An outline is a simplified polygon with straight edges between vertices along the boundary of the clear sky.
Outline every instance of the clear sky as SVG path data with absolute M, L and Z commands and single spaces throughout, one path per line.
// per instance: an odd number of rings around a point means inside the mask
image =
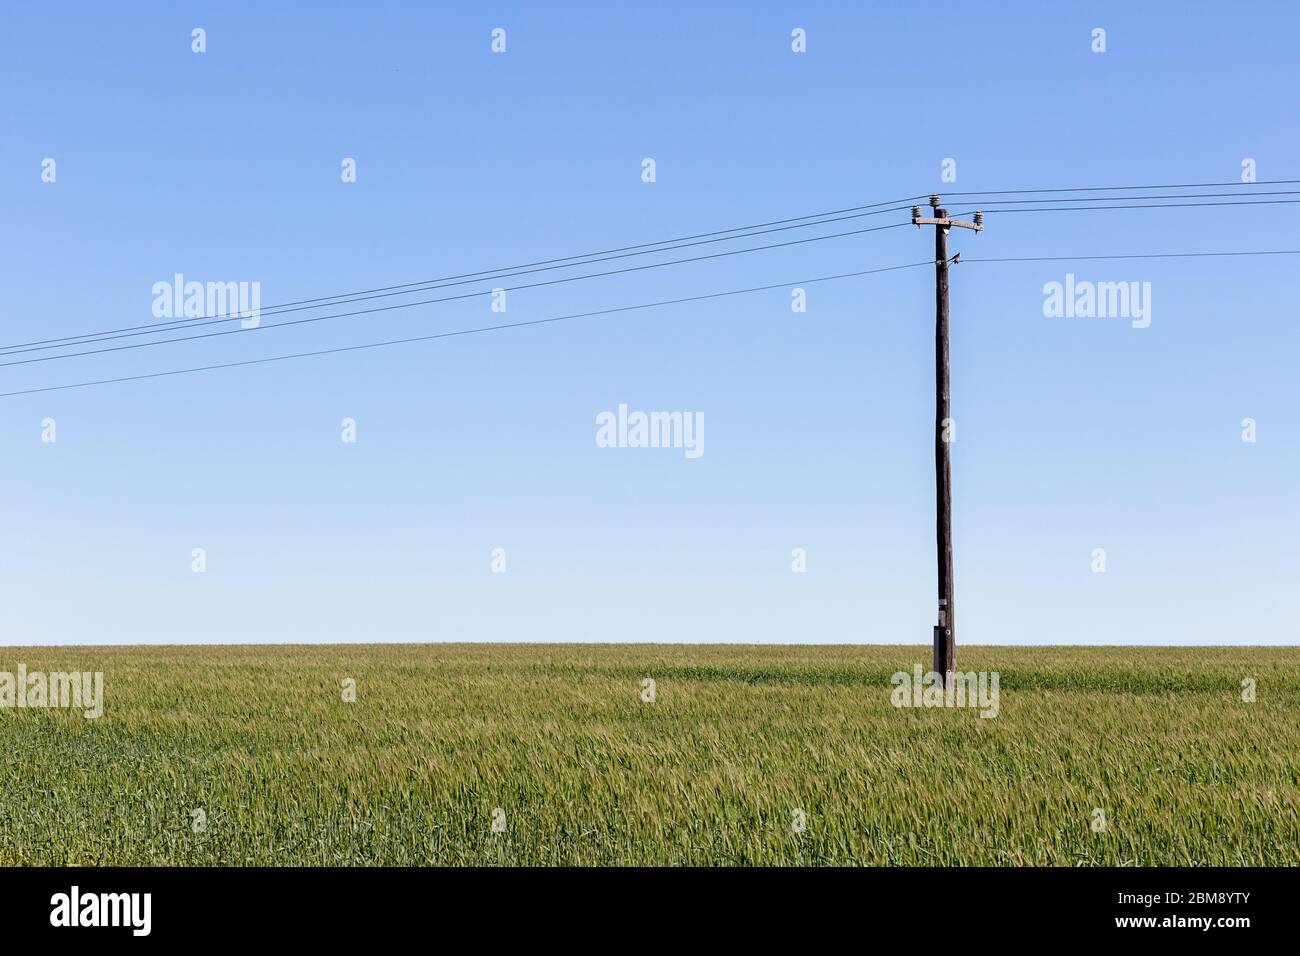
M 88 3 L 10 7 L 0 34 L 0 337 L 4 345 L 150 322 L 156 281 L 260 281 L 264 305 L 476 271 L 940 191 L 1237 181 L 1248 157 L 1262 180 L 1300 178 L 1296 5 L 1106 4 L 438 4 Z M 807 313 L 793 313 L 788 290 L 291 362 L 0 399 L 0 642 L 9 643 L 480 640 L 928 643 L 933 622 L 933 270 L 920 268 L 809 286 Z M 1300 572 L 1297 259 L 1265 258 L 957 264 L 952 277 L 956 593 L 959 643 L 1295 643 L 1291 609 Z M 0 392 L 574 313 L 930 259 L 933 238 L 910 227 L 511 294 L 503 317 L 486 297 L 119 353 L 0 368 Z M 1300 248 L 1295 205 L 992 216 L 985 234 L 954 234 L 950 246 L 968 258 Z M 1070 274 L 1087 281 L 1150 282 L 1151 322 L 1045 317 L 1043 285 Z M 702 413 L 705 452 L 596 446 L 596 415 L 619 408 Z M 837 225 L 834 232 L 907 218 L 900 213 Z M 792 29 L 806 29 L 807 53 L 791 51 Z M 356 419 L 357 442 L 341 442 L 342 419 Z M 206 30 L 206 53 L 191 52 L 193 28 Z M 1257 421 L 1257 441 L 1242 442 L 1242 419 Z M 342 182 L 343 159 L 356 160 L 357 182 Z M 1096 27 L 1106 29 L 1106 53 L 1091 52 Z M 641 181 L 644 158 L 656 160 L 656 182 Z M 506 30 L 506 53 L 491 52 L 496 27 Z

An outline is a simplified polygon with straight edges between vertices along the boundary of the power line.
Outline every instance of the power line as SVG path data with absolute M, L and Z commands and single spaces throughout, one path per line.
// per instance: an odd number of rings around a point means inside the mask
M 1070 187 L 1000 190 L 968 192 L 945 192 L 946 196 L 971 196 L 1023 194 L 1061 192 L 1085 192 L 1126 190 L 1208 188 L 1233 186 L 1240 187 L 1248 187 L 1266 185 L 1293 185 L 1300 184 L 1300 180 L 1267 180 L 1251 183 L 1244 183 L 1239 181 L 1227 182 L 1170 184 L 1152 184 L 1128 186 L 1106 186 Z
M 527 321 L 319 350 L 107 379 L 93 380 L 0 393 L 2 398 L 164 377 L 400 345 L 480 333 L 554 323 L 575 319 L 647 309 L 830 281 L 933 265 L 927 261 L 753 287 L 748 288 Z M 984 263 L 1124 259 L 1182 258 L 1300 255 L 1300 250 L 1246 250 L 1234 251 L 1047 256 L 964 258 L 961 263 Z
M 913 202 L 925 196 L 910 196 L 887 201 L 833 210 L 815 214 L 770 221 L 680 237 L 614 248 L 587 253 L 464 274 L 434 278 L 414 282 L 285 303 L 269 308 L 318 302 L 418 286 L 455 279 L 478 278 L 501 272 L 563 262 L 582 264 L 573 260 L 585 260 L 593 257 L 706 238 L 732 233 L 821 219 L 842 214 L 879 209 L 879 213 L 869 213 L 872 215 L 905 209 L 902 204 Z M 820 222 L 808 222 L 804 225 L 819 226 Z M 898 207 L 889 209 L 879 208 L 884 206 Z M 844 220 L 857 216 L 842 216 Z M 743 235 L 729 238 L 745 238 Z
M 933 265 L 926 261 L 741 289 L 547 318 L 348 346 L 144 374 L 86 381 L 0 393 L 1 398 L 127 382 L 253 365 L 400 345 L 500 330 L 505 330 L 686 303 L 869 275 Z M 963 263 L 986 263 L 1177 258 L 1273 256 L 1278 255 L 1300 255 L 1300 250 L 1246 250 L 1234 251 L 1004 257 L 961 259 Z
M 840 221 L 858 216 L 843 216 L 839 219 L 825 218 L 846 213 L 874 215 L 903 210 L 907 207 L 881 208 L 914 201 L 925 196 L 911 196 L 888 201 L 843 208 L 829 211 L 650 242 L 612 248 L 600 251 L 406 283 L 276 304 L 260 310 L 260 314 L 271 315 L 300 310 L 294 306 L 326 307 L 377 296 L 381 293 L 400 295 L 466 283 L 478 278 L 508 278 L 538 267 L 567 268 L 583 264 L 581 260 L 606 261 L 595 257 L 624 258 L 616 253 L 643 255 L 685 247 L 671 245 L 675 243 L 691 244 L 702 239 L 719 242 L 748 237 L 743 235 L 726 235 L 771 227 L 802 228 L 823 224 L 807 220 Z M 42 346 L 65 347 L 108 339 L 119 334 L 147 330 L 176 330 L 244 318 L 238 314 L 195 317 L 0 346 L 0 354 L 16 353 Z M 1267 180 L 1254 183 L 1227 182 L 1088 187 L 1069 187 L 948 193 L 957 196 L 987 196 L 1061 192 L 1086 192 L 1153 189 L 1178 189 L 1300 184 L 1300 180 Z M 1012 201 L 985 200 L 985 204 L 1001 204 Z M 1063 196 L 1060 201 L 1072 202 L 1077 201 Z M 1107 197 L 1093 197 L 1100 201 L 1107 201 Z M 750 235 L 762 235 L 766 232 L 751 232 Z M 1272 195 L 1261 192 L 1248 194 Z
M 142 380 L 275 362 L 408 344 L 482 333 L 556 323 L 578 319 L 715 299 L 776 289 L 839 280 L 933 265 L 930 260 L 912 263 L 713 293 L 511 323 L 311 351 L 106 379 L 86 381 L 0 393 L 0 398 Z
M 1094 206 L 1043 207 L 1008 209 L 991 209 L 985 211 L 990 215 L 1013 213 L 1076 211 L 1095 211 L 1119 209 L 1135 209 L 1156 208 L 1160 209 L 1220 206 L 1250 206 L 1300 203 L 1300 200 L 1272 199 L 1255 202 L 1239 201 L 1223 201 L 1203 203 L 1164 203 Z
M 335 314 L 315 316 L 269 325 L 234 329 L 112 347 L 51 355 L 0 363 L 0 368 L 87 356 L 258 331 L 296 326 L 339 318 L 343 318 L 489 295 L 493 290 L 475 292 Z M 630 267 L 598 273 L 567 277 L 506 288 L 504 291 L 516 291 L 639 271 L 736 255 L 885 230 L 910 225 L 909 221 L 876 227 L 811 237 L 779 243 Z
M 1074 198 L 1068 197 L 1053 197 L 1044 199 L 980 200 L 981 209 L 991 205 L 1014 205 L 1059 202 L 1073 202 L 1077 203 L 1094 202 L 1113 202 L 1156 199 L 1185 200 L 1225 197 L 1238 194 L 1229 192 L 1225 193 L 1162 194 L 1131 196 L 1091 196 Z M 1300 190 L 1282 190 L 1278 191 L 1259 191 L 1249 194 L 1255 196 L 1300 195 Z
M 968 262 L 976 263 L 1072 261 L 1179 258 L 1275 256 L 1282 255 L 1300 255 L 1300 250 L 1260 250 L 1252 251 L 1195 252 L 1181 253 L 1119 254 L 1097 255 L 1052 256 L 1001 257 L 987 258 L 982 257 L 964 258 L 960 260 L 963 265 Z
M 667 240 L 576 256 L 411 283 L 278 304 L 260 310 L 258 315 L 276 315 L 368 300 L 463 285 L 486 279 L 493 280 L 671 251 L 678 249 L 748 238 L 794 229 L 814 227 L 836 222 L 907 210 L 907 205 L 894 205 L 889 208 L 829 218 L 832 212 L 797 218 L 819 220 L 791 225 L 783 225 L 797 220 L 780 220 L 758 226 L 746 226 L 679 239 Z M 0 346 L 0 354 L 14 354 L 46 348 L 65 347 L 160 331 L 175 331 L 242 319 L 247 316 L 229 313 L 218 316 L 200 316 Z M 727 237 L 721 234 L 753 229 L 760 230 Z M 855 209 L 869 209 L 887 204 L 875 204 Z M 918 197 L 894 202 L 909 202 Z M 567 265 L 547 265 L 562 262 Z

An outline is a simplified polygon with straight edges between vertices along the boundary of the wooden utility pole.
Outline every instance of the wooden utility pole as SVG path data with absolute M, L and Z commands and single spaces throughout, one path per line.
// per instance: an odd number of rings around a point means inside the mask
M 935 228 L 936 306 L 935 362 L 935 418 L 936 526 L 938 605 L 937 623 L 933 630 L 933 670 L 942 677 L 945 686 L 951 683 L 950 675 L 956 670 L 955 617 L 953 586 L 953 561 L 951 507 L 951 473 L 950 444 L 953 436 L 950 400 L 949 325 L 949 259 L 947 251 L 947 235 L 953 225 L 982 232 L 982 213 L 975 213 L 973 223 L 950 219 L 945 209 L 939 208 L 940 197 L 934 194 L 930 198 L 933 216 L 922 218 L 920 206 L 912 208 L 912 222 L 918 226 L 931 223 Z

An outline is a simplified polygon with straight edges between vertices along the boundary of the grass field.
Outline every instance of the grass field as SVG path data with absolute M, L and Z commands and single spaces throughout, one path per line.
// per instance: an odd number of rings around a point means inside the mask
M 70 710 L 0 709 L 0 864 L 796 864 L 1299 864 L 1300 860 L 1300 648 L 966 648 L 960 668 L 1000 672 L 1000 714 L 984 720 L 974 710 L 894 708 L 889 676 L 929 660 L 927 647 L 589 645 L 0 648 L 0 671 L 103 671 L 104 716 L 92 720 Z M 1241 683 L 1256 680 L 1256 702 L 1243 703 Z M 641 700 L 645 676 L 657 683 L 654 703 Z M 343 679 L 356 680 L 356 702 L 343 701 Z M 494 809 L 504 810 L 504 832 L 492 832 Z

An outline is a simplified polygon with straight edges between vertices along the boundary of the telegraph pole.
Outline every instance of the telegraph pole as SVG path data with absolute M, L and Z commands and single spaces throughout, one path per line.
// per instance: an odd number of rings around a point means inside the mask
M 947 236 L 952 226 L 983 231 L 982 213 L 975 213 L 973 222 L 950 219 L 946 210 L 940 207 L 940 196 L 932 195 L 930 200 L 933 216 L 922 218 L 920 206 L 912 207 L 912 222 L 918 226 L 930 224 L 935 227 L 936 304 L 935 367 L 935 420 L 936 526 L 938 605 L 937 623 L 933 630 L 933 670 L 942 677 L 945 686 L 951 683 L 951 675 L 956 669 L 955 618 L 953 587 L 953 558 L 951 512 L 951 473 L 950 444 L 953 433 L 950 401 L 949 324 L 949 259 L 947 251 Z M 959 254 L 950 261 L 959 261 Z

